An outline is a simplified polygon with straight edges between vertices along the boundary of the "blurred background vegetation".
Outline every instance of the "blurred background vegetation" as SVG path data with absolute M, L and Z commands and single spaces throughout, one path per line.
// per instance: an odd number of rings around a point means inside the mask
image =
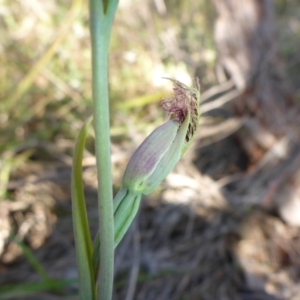
M 36 282 L 42 276 L 45 286 L 20 287 L 19 300 L 27 288 L 29 292 L 49 290 L 62 293 L 60 285 L 69 287 L 64 296 L 76 294 L 76 287 L 70 288 L 70 282 L 56 281 L 47 278 L 76 278 L 76 271 L 61 264 L 53 273 L 40 267 L 47 259 L 55 261 L 62 254 L 58 252 L 49 256 L 49 251 L 54 247 L 49 238 L 56 230 L 55 224 L 62 219 L 62 233 L 56 233 L 56 243 L 61 243 L 61 236 L 67 236 L 71 243 L 64 246 L 72 249 L 72 236 L 69 187 L 69 178 L 74 141 L 82 124 L 92 112 L 91 85 L 90 46 L 87 2 L 82 0 L 46 1 L 1 0 L 0 5 L 0 202 L 0 256 L 1 260 L 0 275 L 4 287 L 2 299 L 8 298 L 12 290 L 17 290 L 15 286 L 11 289 L 6 285 L 15 283 Z M 162 77 L 175 78 L 191 86 L 195 77 L 199 77 L 204 98 L 209 101 L 217 99 L 212 89 L 222 84 L 217 68 L 219 56 L 214 37 L 214 31 L 217 14 L 213 2 L 206 0 L 191 1 L 169 0 L 121 0 L 114 24 L 110 52 L 110 83 L 112 148 L 115 184 L 119 185 L 123 170 L 129 155 L 147 134 L 164 121 L 166 117 L 159 107 L 160 100 L 171 95 L 172 89 L 171 83 Z M 300 22 L 299 17 L 300 9 L 296 0 L 275 0 L 274 4 L 275 14 L 275 35 L 278 55 L 284 69 L 290 92 L 298 104 L 300 97 Z M 212 154 L 212 148 L 205 149 L 205 145 L 214 143 L 205 141 L 200 158 L 195 158 L 196 164 L 203 173 L 211 175 L 212 181 L 221 179 L 226 175 L 246 170 L 252 158 L 238 153 L 239 161 L 232 167 L 221 159 L 224 149 L 233 154 L 237 146 L 219 145 L 219 154 Z M 95 181 L 93 153 L 93 139 L 88 144 L 85 162 L 88 201 L 92 208 L 95 201 Z M 209 109 L 201 120 L 202 129 L 211 124 L 218 125 L 235 117 L 234 112 L 225 109 L 216 112 Z M 230 293 L 223 292 L 224 297 L 218 296 L 195 296 L 182 296 L 180 291 L 178 299 L 228 299 Z M 40 295 L 35 299 L 62 299 L 62 294 L 56 297 L 50 293 Z M 158 299 L 156 296 L 132 296 L 128 293 L 126 299 Z M 119 286 L 124 287 L 126 278 L 121 267 Z M 137 281 L 146 281 L 149 275 L 146 271 Z M 222 138 L 239 129 L 238 125 L 221 137 Z M 198 162 L 201 157 L 207 158 L 208 152 L 210 157 L 209 161 Z M 160 300 L 178 298 L 169 296 L 161 296 Z M 125 299 L 124 294 L 120 293 L 117 299 Z M 24 266 L 20 268 L 20 257 L 25 257 L 21 262 Z M 222 131 L 220 126 L 215 128 L 217 132 Z M 225 73 L 226 81 L 231 74 Z M 215 159 L 211 167 L 212 155 Z M 160 198 L 160 190 L 155 197 Z M 226 94 L 226 88 L 221 94 Z

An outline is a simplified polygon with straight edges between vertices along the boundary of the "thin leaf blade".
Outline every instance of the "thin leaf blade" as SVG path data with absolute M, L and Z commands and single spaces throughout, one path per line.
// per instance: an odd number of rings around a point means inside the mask
M 96 296 L 96 291 L 94 279 L 94 274 L 92 262 L 93 248 L 87 215 L 84 193 L 84 190 L 82 176 L 82 164 L 83 154 L 85 147 L 85 142 L 88 135 L 89 126 L 90 126 L 92 118 L 89 118 L 84 124 L 79 133 L 76 143 L 73 157 L 72 180 L 72 202 L 73 226 L 76 249 L 76 255 L 78 270 L 79 284 L 80 300 L 94 300 Z

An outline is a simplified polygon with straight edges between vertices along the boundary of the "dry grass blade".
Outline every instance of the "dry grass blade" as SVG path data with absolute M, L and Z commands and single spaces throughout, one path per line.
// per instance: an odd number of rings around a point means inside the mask
M 70 25 L 72 25 L 82 6 L 82 0 L 74 0 L 71 8 L 63 26 L 58 32 L 58 34 L 55 40 L 45 53 L 37 62 L 25 76 L 21 82 L 18 86 L 14 93 L 13 93 L 5 100 L 4 104 L 5 110 L 10 111 L 14 106 L 20 97 L 28 90 L 38 74 L 46 65 L 51 59 L 62 42 L 65 38 L 69 32 Z

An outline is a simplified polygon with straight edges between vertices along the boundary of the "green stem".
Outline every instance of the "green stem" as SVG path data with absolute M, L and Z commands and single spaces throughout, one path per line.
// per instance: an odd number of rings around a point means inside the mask
M 94 108 L 95 144 L 96 151 L 98 182 L 98 198 L 99 220 L 99 230 L 101 243 L 100 250 L 100 254 L 101 268 L 99 276 L 99 299 L 104 300 L 110 300 L 112 296 L 114 264 L 114 221 L 113 214 L 111 166 L 109 125 L 109 105 L 108 82 L 108 62 L 109 44 L 112 24 L 117 6 L 118 0 L 110 0 L 106 1 L 98 0 L 90 0 L 90 24 L 92 47 L 92 69 L 93 79 L 92 84 Z M 104 1 L 105 3 L 105 12 L 104 9 Z

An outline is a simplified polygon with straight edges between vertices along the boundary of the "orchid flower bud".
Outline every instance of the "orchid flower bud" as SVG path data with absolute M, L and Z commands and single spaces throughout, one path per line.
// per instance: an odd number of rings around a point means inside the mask
M 125 171 L 123 179 L 123 186 L 133 192 L 147 195 L 151 193 L 171 171 L 188 148 L 197 130 L 200 113 L 199 109 L 200 95 L 198 81 L 196 88 L 189 88 L 180 82 L 173 80 L 174 86 L 174 98 L 167 99 L 163 101 L 161 106 L 170 116 L 170 120 L 153 131 L 138 148 L 132 156 Z
M 163 101 L 161 106 L 170 116 L 170 120 L 153 131 L 138 148 L 132 156 L 125 171 L 123 179 L 123 186 L 114 199 L 114 209 L 115 247 L 120 242 L 127 231 L 138 210 L 142 194 L 150 194 L 162 181 L 171 171 L 190 145 L 197 130 L 200 115 L 199 108 L 200 96 L 198 80 L 196 83 L 196 88 L 190 88 L 177 81 L 172 80 L 174 84 L 174 98 L 167 99 Z M 93 263 L 96 276 L 97 276 L 100 263 L 99 259 L 100 243 L 99 235 L 97 235 L 94 246 Z

